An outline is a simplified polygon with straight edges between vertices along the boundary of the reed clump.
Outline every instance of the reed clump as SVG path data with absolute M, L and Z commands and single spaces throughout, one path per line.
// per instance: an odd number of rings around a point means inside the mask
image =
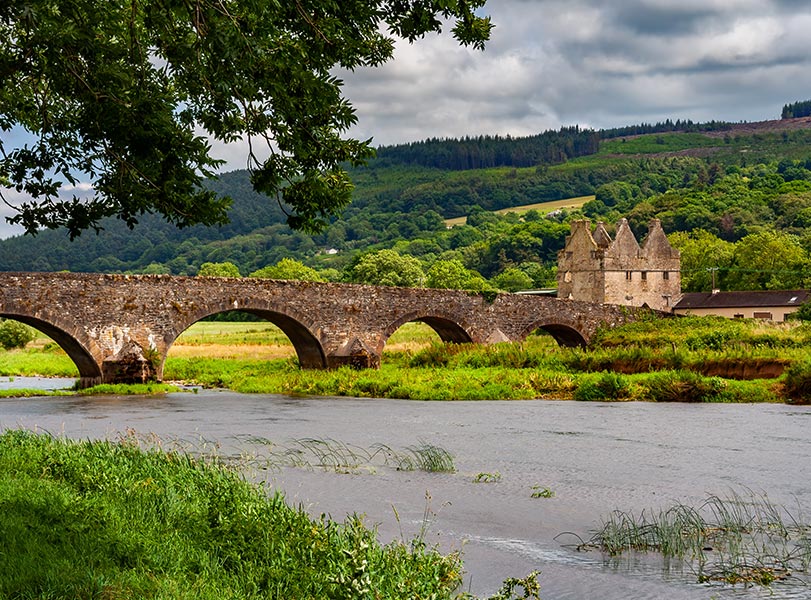
M 694 572 L 699 582 L 720 582 L 730 584 L 750 584 L 767 585 L 790 578 L 804 584 L 803 576 L 808 575 L 811 562 L 811 544 L 808 537 L 811 525 L 781 506 L 772 503 L 765 494 L 731 492 L 725 496 L 711 495 L 698 506 L 678 504 L 668 508 L 636 514 L 617 510 L 601 520 L 601 524 L 588 540 L 577 545 L 581 551 L 597 550 L 615 556 L 630 552 L 658 552 L 666 559 L 679 559 Z
M 405 471 L 422 471 L 436 473 L 450 473 L 455 472 L 454 458 L 451 452 L 441 446 L 421 440 L 416 444 L 400 450 L 384 444 L 377 444 L 369 449 L 329 438 L 305 438 L 279 443 L 263 438 L 250 436 L 242 439 L 255 447 L 256 451 L 250 455 L 250 463 L 255 467 L 266 469 L 276 469 L 287 467 L 333 470 L 337 472 L 374 471 L 378 468 L 387 467 Z

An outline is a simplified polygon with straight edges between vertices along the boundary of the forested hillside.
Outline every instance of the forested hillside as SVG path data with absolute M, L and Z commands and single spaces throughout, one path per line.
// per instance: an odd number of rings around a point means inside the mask
M 685 289 L 704 289 L 712 271 L 725 289 L 808 286 L 811 214 L 811 130 L 807 118 L 747 124 L 671 122 L 635 126 L 598 133 L 573 128 L 521 139 L 485 137 L 456 140 L 434 140 L 384 149 L 368 166 L 350 172 L 356 186 L 352 205 L 323 233 L 312 237 L 291 231 L 284 223 L 285 213 L 276 202 L 253 193 L 246 171 L 231 172 L 208 184 L 212 189 L 234 199 L 228 226 L 179 230 L 147 214 L 132 231 L 116 220 L 105 221 L 101 234 L 85 233 L 72 243 L 60 230 L 0 241 L 0 270 L 53 270 L 195 274 L 204 263 L 232 263 L 243 276 L 290 258 L 315 269 L 321 279 L 383 282 L 382 268 L 413 274 L 404 284 L 507 289 L 553 286 L 555 258 L 569 229 L 568 219 L 585 216 L 606 221 L 610 230 L 618 218 L 627 217 L 638 234 L 645 233 L 648 220 L 656 215 L 684 253 Z M 497 215 L 489 211 L 591 194 L 596 196 L 580 210 Z M 443 219 L 468 215 L 468 224 L 447 229 Z M 482 168 L 459 168 L 464 161 Z M 757 255 L 762 248 L 770 248 L 768 257 Z

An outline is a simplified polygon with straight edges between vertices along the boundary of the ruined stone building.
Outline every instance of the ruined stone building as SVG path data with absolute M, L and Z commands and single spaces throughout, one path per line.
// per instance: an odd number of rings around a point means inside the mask
M 654 309 L 670 311 L 681 295 L 680 266 L 680 253 L 670 245 L 658 219 L 654 219 L 650 222 L 648 234 L 640 247 L 625 218 L 618 221 L 615 239 L 611 239 L 602 222 L 598 222 L 592 232 L 590 220 L 575 220 L 571 224 L 571 234 L 565 239 L 565 248 L 558 253 L 558 297 L 607 304 L 638 306 L 646 305 Z

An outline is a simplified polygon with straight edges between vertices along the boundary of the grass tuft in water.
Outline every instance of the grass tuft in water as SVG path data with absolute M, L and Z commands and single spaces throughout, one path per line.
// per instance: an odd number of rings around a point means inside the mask
M 418 445 L 408 447 L 405 453 L 401 454 L 398 469 L 407 471 L 418 470 L 435 473 L 451 473 L 455 472 L 454 458 L 445 448 L 422 441 Z
M 638 515 L 630 512 L 616 511 L 605 518 L 589 540 L 577 546 L 582 550 L 596 549 L 612 556 L 635 551 L 661 553 L 662 557 L 680 559 L 693 569 L 699 582 L 720 582 L 728 584 L 747 584 L 766 585 L 789 578 L 793 574 L 808 574 L 811 563 L 811 543 L 809 539 L 811 525 L 792 515 L 784 507 L 773 504 L 765 494 L 759 495 L 749 492 L 744 495 L 732 492 L 726 497 L 710 496 L 698 507 L 681 504 L 659 511 L 644 511 Z

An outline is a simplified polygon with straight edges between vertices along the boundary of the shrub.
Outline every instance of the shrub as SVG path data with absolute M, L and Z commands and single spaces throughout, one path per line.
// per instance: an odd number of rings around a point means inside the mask
M 784 392 L 788 402 L 799 403 L 808 403 L 811 399 L 811 358 L 804 361 L 795 363 L 788 367 L 784 374 Z
M 628 396 L 629 387 L 627 379 L 618 373 L 610 372 L 605 372 L 600 375 L 598 379 L 585 380 L 581 382 L 573 396 L 575 400 L 586 401 L 615 400 Z
M 649 396 L 657 402 L 710 402 L 718 399 L 726 388 L 726 384 L 720 377 L 706 377 L 691 371 L 680 370 L 664 372 L 656 375 L 648 381 Z
M 17 321 L 11 320 L 3 320 L 0 324 L 0 345 L 6 350 L 17 348 L 23 348 L 29 343 L 35 339 L 36 335 L 34 331 L 29 327 Z

